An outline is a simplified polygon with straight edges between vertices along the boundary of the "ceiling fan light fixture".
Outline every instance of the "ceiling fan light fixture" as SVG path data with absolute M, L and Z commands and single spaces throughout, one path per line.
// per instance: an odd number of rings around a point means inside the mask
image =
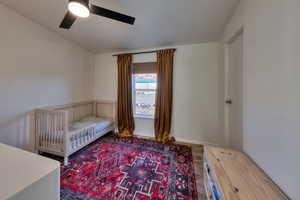
M 75 15 L 82 18 L 86 18 L 89 17 L 90 13 L 89 7 L 88 5 L 88 1 L 80 0 L 70 0 L 68 6 L 68 10 Z
M 98 16 L 104 17 L 121 22 L 133 25 L 135 21 L 135 18 L 118 12 L 101 7 L 91 4 L 89 4 L 89 0 L 69 0 L 68 6 L 68 10 L 59 26 L 59 28 L 64 29 L 70 29 L 78 17 L 83 18 L 89 17 L 90 13 Z

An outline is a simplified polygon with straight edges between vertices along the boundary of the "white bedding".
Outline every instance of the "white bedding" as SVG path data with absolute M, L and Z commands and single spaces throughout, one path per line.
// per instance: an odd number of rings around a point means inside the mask
M 103 129 L 107 128 L 113 124 L 113 122 L 111 120 L 103 118 L 95 117 L 85 117 L 79 121 L 72 123 L 69 128 L 70 131 L 74 131 L 80 129 L 86 128 L 92 125 L 96 126 L 95 127 L 95 131 L 96 133 L 103 130 Z

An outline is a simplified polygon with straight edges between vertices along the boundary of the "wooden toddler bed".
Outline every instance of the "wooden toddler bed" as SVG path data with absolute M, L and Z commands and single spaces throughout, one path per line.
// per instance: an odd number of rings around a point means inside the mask
M 89 101 L 85 102 L 50 107 L 43 109 L 36 109 L 36 148 L 39 153 L 44 152 L 64 157 L 64 165 L 68 165 L 68 156 L 94 141 L 108 132 L 114 131 L 115 127 L 115 103 L 112 101 Z

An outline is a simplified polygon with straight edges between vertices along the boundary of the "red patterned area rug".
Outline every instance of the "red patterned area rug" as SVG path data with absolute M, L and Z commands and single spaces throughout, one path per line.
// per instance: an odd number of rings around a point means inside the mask
M 64 200 L 198 200 L 196 185 L 192 153 L 191 148 L 183 145 L 163 145 L 153 141 L 133 137 L 131 138 L 122 138 L 112 135 L 108 135 L 98 140 L 70 157 L 69 165 L 61 168 L 61 199 Z

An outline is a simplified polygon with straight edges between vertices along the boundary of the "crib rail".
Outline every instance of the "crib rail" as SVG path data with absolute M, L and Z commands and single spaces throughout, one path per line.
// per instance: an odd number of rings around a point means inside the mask
M 113 120 L 114 121 L 116 121 L 116 103 L 114 101 L 104 100 L 98 100 L 96 101 L 95 102 L 95 115 L 99 117 L 109 118 Z
M 85 103 L 79 104 L 75 104 L 71 107 L 67 108 L 64 109 L 68 110 L 68 123 L 71 124 L 71 123 L 79 120 L 87 116 L 93 116 L 94 110 L 94 102 L 87 102 Z
M 63 110 L 43 110 L 40 109 L 36 110 L 36 141 L 37 149 L 47 149 L 56 152 L 64 152 L 64 147 L 65 135 L 68 131 L 68 125 L 67 120 L 68 122 L 67 115 L 68 117 L 67 111 Z

